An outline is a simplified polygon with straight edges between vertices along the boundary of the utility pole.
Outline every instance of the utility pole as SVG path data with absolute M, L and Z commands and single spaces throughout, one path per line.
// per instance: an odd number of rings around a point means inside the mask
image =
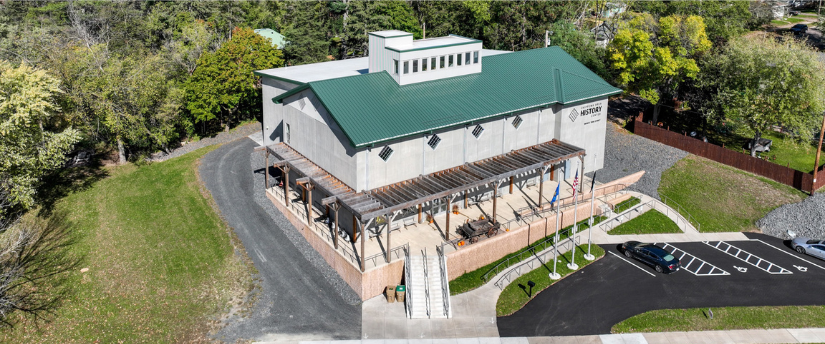
M 815 187 L 817 179 L 818 173 L 821 150 L 823 142 L 823 135 L 825 135 L 825 113 L 823 113 L 823 122 L 820 133 L 819 143 L 817 147 L 817 151 L 815 160 L 815 164 L 813 172 L 813 180 L 811 188 L 811 195 L 813 195 L 816 191 Z

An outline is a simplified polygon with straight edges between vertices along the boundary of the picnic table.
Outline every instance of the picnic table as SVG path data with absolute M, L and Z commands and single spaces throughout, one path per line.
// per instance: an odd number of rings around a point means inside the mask
M 478 242 L 478 237 L 485 234 L 488 238 L 497 235 L 500 228 L 500 223 L 493 223 L 486 219 L 473 221 L 464 223 L 459 229 L 459 234 L 472 243 Z

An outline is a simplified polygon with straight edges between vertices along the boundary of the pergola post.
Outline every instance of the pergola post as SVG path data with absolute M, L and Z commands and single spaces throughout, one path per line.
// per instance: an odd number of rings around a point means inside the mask
M 418 220 L 418 224 L 421 224 L 422 222 L 422 205 L 420 204 L 418 204 Z
M 509 194 L 513 194 L 514 176 L 510 176 L 509 179 Z
M 289 195 L 288 197 L 289 189 L 289 174 L 290 168 L 287 164 L 282 167 L 282 170 L 284 178 L 284 190 L 285 204 L 287 208 L 290 208 Z
M 338 240 L 340 228 L 339 226 L 338 215 L 338 211 L 340 207 L 338 203 L 337 202 L 329 204 L 329 206 L 334 212 L 334 245 L 335 249 L 338 249 Z
M 540 168 L 539 171 L 539 193 L 538 206 L 539 210 L 541 210 L 543 199 L 543 186 L 544 168 Z
M 468 190 L 464 190 L 463 192 L 464 200 L 464 209 L 467 209 L 468 207 Z
M 496 223 L 496 219 L 497 199 L 497 194 L 500 183 L 500 181 L 497 181 L 493 183 L 494 189 L 493 200 L 492 221 L 492 223 Z
M 447 241 L 451 240 L 450 239 L 450 223 L 451 207 L 451 203 L 452 195 L 447 196 L 447 210 L 446 215 L 445 232 L 445 236 Z
M 360 228 L 361 244 L 361 251 L 360 255 L 361 257 L 360 268 L 363 273 L 365 270 L 365 246 L 364 229 L 364 225 L 353 216 L 354 220 L 354 223 L 358 224 Z M 352 231 L 355 232 L 355 226 Z
M 312 190 L 314 189 L 314 185 L 309 177 L 303 177 L 305 178 L 300 178 L 296 180 L 296 184 L 297 184 L 303 188 L 302 196 L 306 195 L 307 196 L 302 198 L 307 206 L 307 221 L 308 225 L 312 226 Z
M 353 229 L 353 234 L 351 242 L 354 243 L 358 242 L 357 241 L 358 235 L 356 228 L 357 229 L 358 222 L 354 214 L 353 215 L 353 221 L 352 225 Z M 363 231 L 361 231 L 361 235 L 363 235 Z
M 391 259 L 390 249 L 392 248 L 391 243 L 390 236 L 392 228 L 392 221 L 394 217 L 394 216 L 387 215 L 386 217 L 387 221 L 387 235 L 386 254 L 385 258 L 386 258 L 387 263 L 389 263 Z
M 270 169 L 269 160 L 269 156 L 270 154 L 268 150 L 265 153 L 265 191 L 266 189 L 267 191 L 270 186 L 269 179 L 269 167 Z

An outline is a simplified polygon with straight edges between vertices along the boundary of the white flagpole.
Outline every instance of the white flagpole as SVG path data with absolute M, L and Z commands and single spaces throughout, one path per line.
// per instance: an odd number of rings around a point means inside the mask
M 553 270 L 551 274 L 548 275 L 551 280 L 557 280 L 561 277 L 556 271 L 557 261 L 558 252 L 557 245 L 559 238 L 559 204 L 557 199 L 556 208 L 556 229 L 554 243 L 554 259 Z
M 577 206 L 578 202 L 577 199 L 578 195 L 576 194 L 575 185 L 573 189 L 574 201 L 574 223 L 572 229 L 573 232 L 571 237 L 572 239 L 572 250 L 571 261 L 567 265 L 568 268 L 572 270 L 576 270 L 580 267 L 575 263 L 575 257 L 576 245 L 575 238 L 577 227 Z M 575 177 L 578 178 L 578 170 Z
M 591 209 L 589 222 L 588 233 L 588 251 L 586 255 L 584 255 L 584 259 L 591 261 L 596 258 L 591 254 L 591 249 L 592 235 L 593 229 L 592 227 L 594 222 L 593 217 L 594 211 L 594 207 L 595 191 L 594 193 L 595 185 L 595 178 L 596 174 L 594 170 L 593 180 L 591 182 Z M 595 154 L 594 157 L 598 157 Z

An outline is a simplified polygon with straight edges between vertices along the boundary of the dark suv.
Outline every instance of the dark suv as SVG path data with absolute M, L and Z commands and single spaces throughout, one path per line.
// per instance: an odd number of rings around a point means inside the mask
M 641 243 L 637 241 L 628 241 L 621 245 L 623 253 L 629 258 L 634 258 L 655 268 L 656 271 L 660 273 L 670 273 L 678 271 L 680 267 L 680 263 L 678 259 L 662 248 L 653 244 L 645 243 Z
M 797 24 L 790 28 L 790 31 L 797 35 L 800 34 L 806 33 L 808 29 L 808 25 L 804 24 Z

